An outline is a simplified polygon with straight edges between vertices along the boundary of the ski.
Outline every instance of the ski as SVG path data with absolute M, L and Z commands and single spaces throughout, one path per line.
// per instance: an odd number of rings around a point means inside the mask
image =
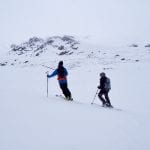
M 114 110 L 118 111 L 122 111 L 122 109 L 114 107 L 110 107 L 104 106 L 101 105 L 96 103 L 92 103 L 92 105 L 106 109 Z
M 122 109 L 114 107 L 106 107 L 96 103 L 92 103 L 93 106 L 101 107 L 101 108 L 113 110 L 120 111 L 122 111 Z M 83 103 L 76 101 L 75 102 L 72 98 L 72 100 L 68 100 L 62 95 L 60 95 L 56 94 L 55 96 L 60 98 L 66 101 L 71 102 L 78 104 L 83 104 Z M 85 103 L 85 105 L 86 105 L 86 104 Z
M 75 99 L 69 100 L 68 100 L 62 95 L 60 95 L 56 94 L 55 96 L 69 102 L 76 104 L 84 104 L 81 102 L 73 100 Z
M 73 101 L 73 98 L 69 99 L 66 98 L 62 95 L 55 94 L 57 95 L 54 96 L 59 97 L 67 101 Z

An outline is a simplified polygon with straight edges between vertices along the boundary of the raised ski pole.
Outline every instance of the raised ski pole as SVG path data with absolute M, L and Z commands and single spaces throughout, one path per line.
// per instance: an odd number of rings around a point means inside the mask
M 92 104 L 93 104 L 97 94 L 98 94 L 98 90 L 100 89 L 97 89 L 96 93 L 91 103 Z
M 49 69 L 54 70 L 56 69 L 53 68 L 45 65 L 39 64 L 42 66 Z

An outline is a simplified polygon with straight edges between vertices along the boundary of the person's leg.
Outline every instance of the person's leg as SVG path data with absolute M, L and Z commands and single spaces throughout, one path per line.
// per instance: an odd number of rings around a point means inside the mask
M 66 88 L 65 84 L 59 84 L 61 89 L 63 93 L 66 98 L 68 97 L 66 90 Z
M 67 86 L 67 83 L 65 83 L 64 86 L 65 92 L 68 98 L 71 99 L 71 93 Z
M 111 106 L 111 104 L 108 94 L 109 91 L 106 91 L 104 95 L 106 100 L 107 106 Z
M 103 97 L 103 93 L 104 95 L 103 90 L 100 90 L 99 94 L 98 95 L 99 99 L 101 100 L 103 105 L 107 104 L 106 103 L 104 98 Z

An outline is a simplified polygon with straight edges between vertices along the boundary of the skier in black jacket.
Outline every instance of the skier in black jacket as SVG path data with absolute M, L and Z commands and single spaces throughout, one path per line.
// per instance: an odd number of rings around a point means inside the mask
M 99 98 L 102 102 L 103 106 L 112 107 L 111 102 L 110 104 L 110 100 L 108 94 L 111 88 L 110 81 L 110 80 L 107 76 L 106 78 L 106 74 L 103 72 L 101 73 L 100 74 L 100 86 L 99 84 L 98 89 L 100 89 L 100 91 L 98 95 Z M 104 98 L 103 96 L 104 94 Z

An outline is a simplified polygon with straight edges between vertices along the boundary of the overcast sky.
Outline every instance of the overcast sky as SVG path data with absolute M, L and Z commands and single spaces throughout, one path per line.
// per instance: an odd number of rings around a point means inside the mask
M 150 0 L 0 0 L 0 44 L 13 43 L 20 42 L 26 40 L 32 36 L 38 36 L 43 38 L 48 36 L 55 35 L 71 35 L 98 37 L 101 41 L 104 40 L 109 42 L 112 41 L 135 41 L 150 40 Z

